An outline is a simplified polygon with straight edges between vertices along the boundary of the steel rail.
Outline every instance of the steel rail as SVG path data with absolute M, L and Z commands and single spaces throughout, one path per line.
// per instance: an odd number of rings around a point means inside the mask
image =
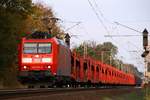
M 100 90 L 100 88 L 51 88 L 47 89 L 47 88 L 45 89 L 23 89 L 9 90 L 0 90 L 0 100 L 16 98 L 33 96 L 42 95 L 50 95 L 55 94 L 68 93 L 72 92 L 87 91 Z
M 103 87 L 99 88 L 50 88 L 46 89 L 48 88 L 43 89 L 45 88 L 41 89 L 24 89 L 8 90 L 0 90 L 0 100 L 11 99 L 23 97 L 27 97 L 41 95 L 46 95 L 61 94 L 74 92 L 89 91 L 94 91 L 99 90 L 103 92 L 107 90 L 105 89 L 111 90 L 115 90 L 126 89 L 130 89 L 128 88 L 108 88 Z

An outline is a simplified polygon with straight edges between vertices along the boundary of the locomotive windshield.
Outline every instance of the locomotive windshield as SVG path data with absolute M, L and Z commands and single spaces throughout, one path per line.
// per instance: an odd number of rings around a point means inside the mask
M 37 53 L 35 54 L 42 53 L 51 53 L 51 43 L 24 43 L 24 47 L 23 50 L 25 54 L 28 54 L 35 53 L 33 54 Z

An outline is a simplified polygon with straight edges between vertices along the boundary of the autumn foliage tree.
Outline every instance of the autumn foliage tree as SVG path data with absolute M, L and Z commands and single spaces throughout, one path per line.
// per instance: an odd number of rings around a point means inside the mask
M 1 85 L 5 86 L 9 86 L 14 85 L 13 82 L 15 79 L 16 78 L 12 76 L 14 75 L 15 77 L 16 69 L 16 64 L 17 58 L 16 60 L 17 54 L 17 41 L 19 37 L 19 34 L 22 30 L 22 28 L 24 21 L 31 12 L 32 6 L 31 7 L 32 3 L 31 0 L 1 0 L 0 3 L 0 49 L 0 79 Z
M 43 20 L 44 17 L 55 17 L 51 8 L 47 8 L 39 4 L 34 4 L 33 5 L 32 0 L 1 0 L 0 3 L 0 49 L 0 85 L 7 87 L 16 86 L 17 80 L 16 75 L 17 77 L 17 47 L 18 43 L 22 37 L 22 36 L 26 36 L 26 33 L 32 32 L 36 30 L 39 31 L 48 31 L 47 28 L 48 27 L 53 28 L 52 32 L 55 35 L 59 33 L 63 33 L 60 28 L 57 22 L 46 22 L 46 24 Z
M 99 60 L 105 63 L 110 64 L 114 66 L 118 66 L 116 62 L 114 61 L 116 60 L 115 56 L 117 55 L 118 49 L 115 45 L 110 42 L 105 42 L 102 44 L 96 44 L 96 42 L 92 41 L 88 42 L 85 42 L 78 47 L 74 48 L 76 51 L 77 52 L 81 55 L 82 55 L 86 54 L 83 52 L 86 52 L 85 49 L 86 46 L 87 50 L 87 55 L 88 55 L 95 59 Z
M 33 6 L 32 11 L 33 13 L 27 17 L 27 19 L 25 21 L 25 27 L 24 27 L 27 32 L 36 31 L 43 31 L 48 32 L 50 28 L 51 30 L 51 32 L 53 36 L 56 36 L 58 34 L 63 34 L 63 32 L 60 28 L 60 27 L 57 22 L 58 21 L 54 20 L 56 18 L 57 19 L 54 15 L 52 9 L 50 8 L 44 7 L 44 6 L 40 4 L 37 4 Z

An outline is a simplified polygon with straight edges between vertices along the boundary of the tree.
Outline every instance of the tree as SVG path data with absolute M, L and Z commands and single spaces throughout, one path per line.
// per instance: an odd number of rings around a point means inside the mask
M 47 8 L 40 4 L 37 4 L 33 6 L 32 13 L 33 11 L 32 15 L 28 15 L 28 17 L 25 21 L 25 25 L 27 26 L 24 27 L 27 32 L 36 31 L 34 30 L 39 31 L 43 31 L 48 32 L 50 28 L 51 30 L 51 32 L 53 36 L 56 36 L 58 34 L 64 34 L 64 33 L 60 28 L 60 26 L 56 23 L 58 22 L 54 20 L 55 17 L 51 8 Z
M 84 50 L 85 47 L 87 47 L 87 55 L 88 55 L 94 58 L 95 59 L 102 61 L 102 59 L 104 63 L 110 64 L 110 58 L 111 60 L 111 64 L 113 65 L 117 65 L 115 62 L 115 55 L 117 55 L 118 49 L 117 51 L 117 47 L 110 42 L 105 42 L 102 44 L 96 44 L 96 42 L 92 41 L 87 41 L 89 42 L 85 42 L 79 46 L 80 47 L 75 48 L 77 52 L 81 55 L 83 55 L 85 51 Z
M 22 32 L 22 28 L 24 25 L 24 21 L 27 17 L 27 16 L 32 8 L 31 0 L 2 0 L 0 3 L 0 28 L 0 48 L 1 46 L 0 53 L 0 65 L 1 63 L 0 70 L 0 81 L 4 83 L 2 84 L 6 86 L 13 84 L 13 82 L 9 82 L 16 79 L 16 67 L 17 49 L 17 43 L 20 36 L 19 33 Z
M 17 81 L 16 77 L 17 73 L 17 46 L 19 41 L 21 40 L 22 36 L 25 36 L 27 32 L 31 32 L 36 29 L 36 30 L 41 31 L 48 31 L 47 28 L 51 23 L 51 25 L 53 29 L 52 31 L 53 35 L 55 35 L 59 33 L 63 34 L 63 31 L 62 31 L 56 21 L 53 23 L 51 22 L 46 25 L 42 19 L 43 18 L 47 16 L 50 17 L 55 17 L 51 8 L 47 8 L 39 4 L 32 4 L 32 0 L 1 0 L 0 3 L 0 28 L 0 48 L 1 46 L 0 53 L 0 65 L 1 63 L 0 70 L 0 83 L 1 83 L 5 86 L 17 85 L 16 84 L 14 81 L 18 82 Z

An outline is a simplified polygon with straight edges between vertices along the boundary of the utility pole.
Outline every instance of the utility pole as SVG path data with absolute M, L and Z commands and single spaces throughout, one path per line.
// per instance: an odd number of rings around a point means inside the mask
M 112 64 L 112 60 L 111 53 L 109 57 L 110 57 L 110 66 Z
M 101 58 L 100 59 L 102 63 L 103 63 L 104 56 L 103 58 L 104 54 L 104 51 L 96 51 L 96 53 L 99 57 L 100 54 Z
M 120 64 L 118 58 L 116 61 L 117 65 L 117 69 L 120 69 Z
M 84 41 L 83 45 L 84 49 L 84 60 L 86 58 L 87 54 L 87 45 Z
M 101 51 L 101 61 L 104 62 L 104 53 L 106 52 L 110 52 L 109 58 L 106 59 L 109 59 L 109 63 L 111 66 L 112 62 L 112 49 L 109 51 Z
M 123 60 L 123 56 L 120 57 L 121 61 L 120 64 L 120 68 L 123 72 L 123 65 L 122 60 L 123 62 L 122 58 Z
M 102 51 L 101 54 L 101 58 L 102 64 L 104 61 L 104 56 L 103 58 L 104 54 L 104 51 Z
M 110 54 L 110 65 L 112 65 L 112 49 L 111 47 Z
M 145 50 L 142 54 L 141 56 L 144 58 L 144 63 L 145 63 L 144 67 L 145 71 L 144 72 L 144 78 L 145 78 L 144 82 L 147 83 L 148 83 L 147 72 L 147 59 L 146 58 L 149 53 L 148 49 L 147 51 L 148 41 L 148 33 L 147 29 L 144 29 L 143 34 L 143 49 Z

